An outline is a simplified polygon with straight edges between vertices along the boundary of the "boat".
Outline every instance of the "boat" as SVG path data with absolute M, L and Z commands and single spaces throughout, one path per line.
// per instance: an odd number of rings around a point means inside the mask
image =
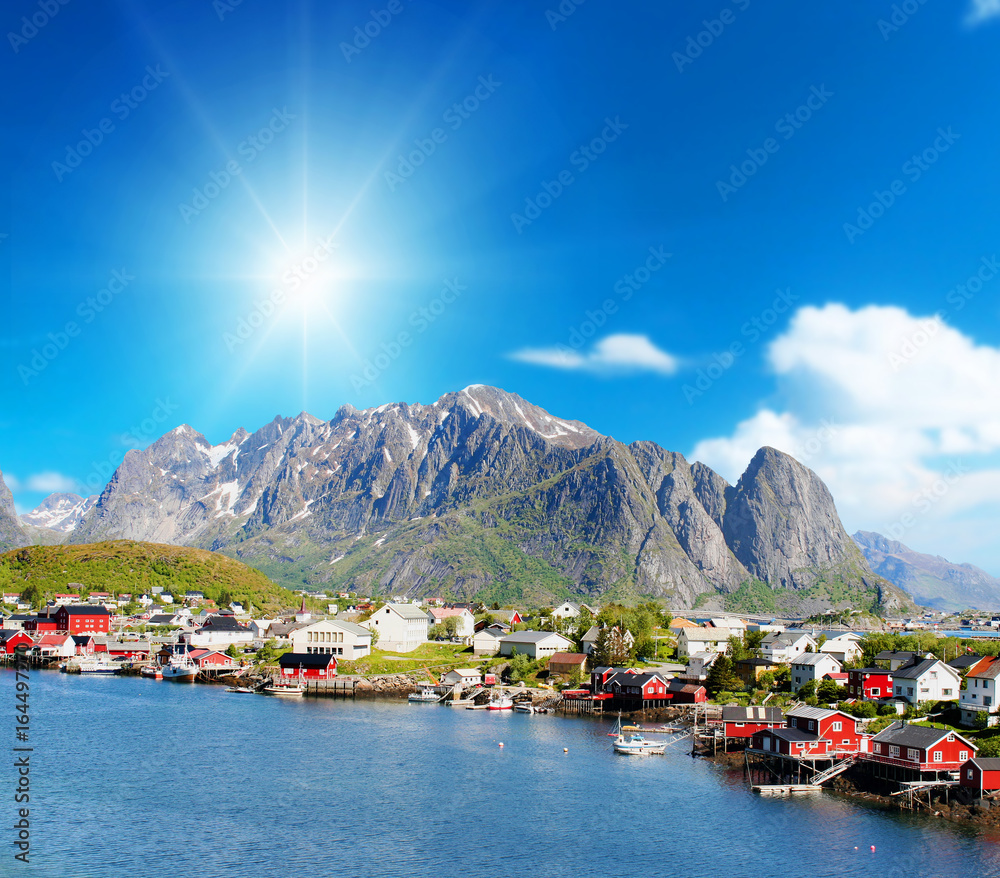
M 435 690 L 433 684 L 421 684 L 417 692 L 409 694 L 408 701 L 412 703 L 436 703 L 440 701 L 440 696 Z
M 536 710 L 530 701 L 519 701 L 513 705 L 513 711 L 530 714 L 534 714 Z
M 298 681 L 293 682 L 278 681 L 267 686 L 262 690 L 265 695 L 291 697 L 302 696 L 304 693 L 304 686 Z
M 186 654 L 181 656 L 176 655 L 171 657 L 167 665 L 162 668 L 162 679 L 177 682 L 193 682 L 198 673 L 198 668 L 190 658 Z
M 255 693 L 255 689 L 251 687 L 235 686 L 225 688 L 225 692 L 229 693 L 246 694 L 251 694 Z
M 659 743 L 648 740 L 642 735 L 638 733 L 633 733 L 627 737 L 623 734 L 619 735 L 613 743 L 614 752 L 625 755 L 661 755 L 665 753 L 666 743 Z
M 513 709 L 514 703 L 512 697 L 500 690 L 494 692 L 487 706 L 489 710 L 498 711 Z
M 119 674 L 121 669 L 120 665 L 112 663 L 109 659 L 95 658 L 83 658 L 78 663 L 81 674 L 107 675 L 115 675 Z
M 163 673 L 161 668 L 158 666 L 147 666 L 142 668 L 140 672 L 141 676 L 149 677 L 154 679 L 163 680 Z

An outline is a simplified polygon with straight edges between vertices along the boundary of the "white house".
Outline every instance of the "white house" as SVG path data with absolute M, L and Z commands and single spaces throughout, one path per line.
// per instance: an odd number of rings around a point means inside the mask
M 766 634 L 760 645 L 762 657 L 778 664 L 785 664 L 790 663 L 798 656 L 811 650 L 815 652 L 816 644 L 814 639 L 803 631 L 789 629 L 783 632 Z
M 599 639 L 602 628 L 594 624 L 581 638 L 582 646 L 582 653 L 589 656 L 594 650 Z M 624 644 L 631 650 L 635 643 L 635 639 L 630 631 L 626 629 L 623 636 Z M 618 626 L 612 626 L 608 633 L 619 631 Z
M 842 665 L 860 658 L 863 651 L 860 645 L 860 635 L 853 632 L 824 632 L 827 638 L 825 642 L 819 647 L 819 651 L 830 654 L 839 661 Z
M 898 698 L 903 698 L 912 704 L 958 699 L 962 682 L 960 674 L 954 669 L 937 659 L 922 659 L 913 664 L 898 668 L 893 674 L 894 695 Z
M 248 646 L 252 644 L 254 636 L 250 629 L 241 625 L 231 616 L 213 615 L 208 618 L 200 628 L 188 634 L 181 634 L 178 642 L 187 642 L 191 648 L 204 648 L 225 650 L 231 645 Z
M 461 689 L 471 688 L 482 681 L 482 677 L 480 671 L 475 669 L 455 669 L 450 671 L 441 678 L 441 684 L 449 686 L 457 686 Z
M 317 654 L 335 654 L 339 659 L 352 660 L 371 655 L 372 634 L 368 629 L 356 624 L 339 620 L 320 620 L 298 625 L 290 632 L 289 639 L 294 653 Z
M 677 638 L 678 657 L 686 660 L 691 655 L 695 653 L 711 652 L 720 653 L 726 651 L 729 639 L 734 633 L 728 628 L 683 627 L 679 631 Z
M 533 660 L 550 656 L 557 652 L 568 651 L 573 645 L 572 641 L 555 632 L 537 631 L 528 630 L 515 632 L 504 637 L 500 642 L 500 654 L 507 656 L 513 655 L 515 651 L 519 654 L 526 654 Z
M 499 650 L 501 641 L 508 635 L 507 631 L 499 627 L 487 627 L 475 633 L 472 639 L 473 650 L 475 655 L 495 655 Z
M 474 635 L 475 617 L 467 608 L 432 608 L 427 611 L 429 625 L 442 624 L 449 618 L 456 618 L 458 623 L 456 634 L 465 643 Z
M 986 712 L 989 727 L 997 725 L 1000 719 L 997 714 L 998 707 L 997 694 L 997 679 L 1000 675 L 1000 658 L 988 656 L 981 659 L 969 669 L 960 693 L 959 702 L 962 724 L 971 727 L 975 725 L 976 715 L 981 712 Z
M 565 603 L 553 609 L 551 614 L 554 618 L 565 619 L 579 617 L 581 610 L 581 606 L 570 601 Z
M 807 652 L 799 655 L 791 661 L 791 691 L 796 694 L 808 681 L 820 681 L 826 673 L 838 673 L 843 669 L 840 663 L 833 655 L 824 652 L 812 653 Z
M 687 666 L 683 675 L 686 679 L 696 679 L 702 681 L 706 679 L 708 672 L 718 656 L 719 652 L 702 652 L 693 654 L 688 657 Z
M 427 642 L 428 617 L 421 608 L 413 604 L 386 604 L 361 625 L 371 631 L 377 631 L 379 635 L 377 645 L 382 650 L 397 652 L 410 652 Z

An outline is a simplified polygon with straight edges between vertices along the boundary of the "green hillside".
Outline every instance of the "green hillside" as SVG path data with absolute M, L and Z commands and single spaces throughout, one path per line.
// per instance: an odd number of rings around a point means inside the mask
M 72 591 L 70 583 L 80 584 L 84 593 L 93 590 L 138 595 L 157 585 L 177 597 L 189 590 L 202 591 L 206 598 L 217 601 L 248 599 L 256 609 L 267 611 L 293 607 L 298 601 L 296 595 L 272 582 L 262 573 L 226 556 L 204 550 L 151 543 L 117 540 L 91 544 L 47 546 L 33 546 L 12 550 L 0 555 L 0 587 L 5 592 L 21 592 L 31 583 L 46 594 Z

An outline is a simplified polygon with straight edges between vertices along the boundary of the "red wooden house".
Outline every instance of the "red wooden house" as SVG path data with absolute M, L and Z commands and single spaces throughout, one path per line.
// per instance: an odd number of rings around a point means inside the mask
M 981 799 L 984 792 L 1000 790 L 1000 758 L 973 758 L 962 765 L 960 772 L 960 784 L 970 790 L 977 793 Z
M 105 634 L 109 632 L 112 613 L 107 608 L 96 605 L 62 605 L 56 612 L 55 617 L 57 624 L 57 630 L 66 632 L 70 634 Z
M 31 650 L 35 643 L 28 634 L 21 630 L 2 629 L 0 632 L 0 650 L 3 654 L 10 655 L 14 654 L 19 645 Z
M 772 707 L 724 707 L 722 713 L 725 738 L 739 738 L 750 739 L 756 732 L 768 729 L 784 728 L 786 724 L 784 714 L 780 708 Z
M 337 660 L 335 656 L 328 654 L 286 653 L 279 657 L 282 677 L 292 678 L 301 677 L 306 680 L 316 679 L 321 680 L 336 677 Z
M 786 715 L 788 727 L 812 734 L 829 741 L 831 745 L 831 753 L 858 753 L 867 750 L 868 737 L 863 733 L 861 722 L 843 711 L 809 707 L 800 707 L 790 711 Z
M 76 655 L 85 655 L 94 653 L 96 649 L 95 641 L 93 635 L 73 635 L 73 639 L 76 646 Z
M 976 754 L 976 746 L 952 730 L 913 725 L 900 721 L 893 723 L 872 738 L 870 752 L 862 756 L 866 761 L 902 769 L 910 769 L 918 774 L 922 772 L 957 771 Z
M 638 673 L 632 669 L 610 667 L 608 666 L 598 666 L 591 673 L 591 690 L 595 695 L 605 692 L 605 685 L 615 674 Z
M 620 706 L 626 709 L 644 709 L 648 707 L 665 706 L 674 695 L 668 689 L 667 681 L 657 673 L 637 673 L 626 671 L 609 676 L 604 685 L 604 692 L 612 695 L 614 700 L 621 702 Z
M 870 668 L 852 669 L 848 671 L 847 691 L 851 698 L 866 700 L 878 700 L 892 696 L 893 679 L 892 672 L 885 669 L 868 667 Z
M 829 758 L 832 752 L 831 742 L 815 734 L 795 728 L 772 728 L 756 732 L 751 739 L 752 750 L 781 754 L 798 758 Z
M 202 648 L 189 650 L 188 655 L 200 669 L 226 669 L 236 667 L 237 663 L 230 656 L 223 652 L 216 650 L 212 650 Z
M 677 678 L 673 678 L 667 682 L 667 688 L 673 697 L 673 703 L 683 704 L 704 703 L 708 700 L 707 690 L 703 685 L 691 682 L 686 682 Z
M 153 650 L 148 642 L 132 641 L 124 642 L 107 640 L 102 651 L 107 652 L 110 656 L 126 658 L 131 660 L 148 658 Z
M 41 613 L 39 614 L 23 621 L 23 630 L 35 634 L 54 633 L 59 630 L 58 623 L 56 617 Z

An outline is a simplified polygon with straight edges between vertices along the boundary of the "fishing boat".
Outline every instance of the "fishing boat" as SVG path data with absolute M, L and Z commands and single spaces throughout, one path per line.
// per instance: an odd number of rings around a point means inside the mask
M 183 682 L 190 683 L 194 681 L 198 673 L 198 668 L 187 654 L 182 655 L 175 655 L 171 657 L 167 665 L 162 668 L 162 676 L 164 680 L 170 680 L 176 682 Z
M 298 681 L 278 681 L 263 688 L 263 694 L 274 696 L 293 697 L 302 696 L 304 693 L 304 686 Z
M 421 684 L 418 691 L 409 694 L 408 701 L 412 703 L 437 703 L 441 697 L 435 690 L 433 684 Z
M 623 734 L 619 735 L 613 743 L 614 752 L 624 755 L 663 755 L 667 744 L 649 741 L 642 735 L 638 733 L 633 733 L 627 737 Z
M 518 701 L 513 706 L 513 710 L 516 712 L 531 714 L 537 713 L 531 701 Z
M 147 666 L 142 668 L 140 672 L 140 676 L 149 677 L 154 679 L 163 680 L 163 675 L 162 668 L 158 666 Z
M 513 709 L 514 703 L 512 697 L 500 690 L 494 692 L 487 706 L 489 710 L 498 711 Z
M 116 675 L 120 673 L 121 668 L 119 664 L 112 663 L 109 659 L 103 658 L 84 658 L 79 660 L 78 664 L 81 674 L 102 675 Z

